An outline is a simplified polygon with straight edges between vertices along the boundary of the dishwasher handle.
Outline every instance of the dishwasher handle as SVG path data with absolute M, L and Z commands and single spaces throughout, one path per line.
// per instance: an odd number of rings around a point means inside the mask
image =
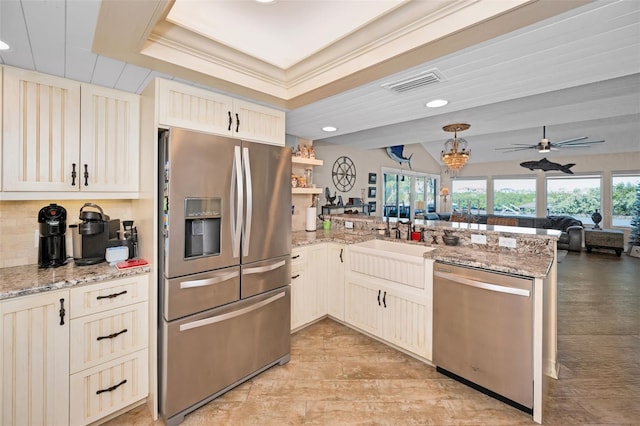
M 456 283 L 486 290 L 491 291 L 515 295 L 519 296 L 530 297 L 530 292 L 529 290 L 505 286 L 474 280 L 453 274 L 434 271 L 434 277 L 442 278 Z

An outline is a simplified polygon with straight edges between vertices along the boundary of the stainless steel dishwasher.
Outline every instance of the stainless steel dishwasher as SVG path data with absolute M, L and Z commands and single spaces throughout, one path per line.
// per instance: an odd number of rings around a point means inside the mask
M 533 406 L 533 279 L 437 262 L 434 268 L 433 360 L 439 371 L 522 410 L 531 414 Z

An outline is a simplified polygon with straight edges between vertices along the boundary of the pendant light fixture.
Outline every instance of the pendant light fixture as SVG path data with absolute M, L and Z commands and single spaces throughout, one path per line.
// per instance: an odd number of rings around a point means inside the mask
M 444 149 L 441 154 L 441 157 L 443 161 L 451 171 L 455 174 L 466 164 L 470 156 L 470 150 L 467 149 L 468 144 L 465 139 L 457 137 L 457 131 L 464 131 L 470 128 L 470 125 L 465 123 L 457 123 L 443 126 L 443 130 L 447 132 L 453 132 L 455 136 L 451 139 L 449 139 L 445 142 Z

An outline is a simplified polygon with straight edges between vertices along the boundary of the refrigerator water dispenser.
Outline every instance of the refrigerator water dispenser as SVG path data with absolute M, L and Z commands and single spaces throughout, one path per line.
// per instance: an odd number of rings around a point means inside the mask
M 185 258 L 207 256 L 220 254 L 221 198 L 185 198 Z

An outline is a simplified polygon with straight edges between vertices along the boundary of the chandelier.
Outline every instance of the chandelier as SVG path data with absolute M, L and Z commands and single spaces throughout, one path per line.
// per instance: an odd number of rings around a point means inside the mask
M 467 149 L 468 144 L 466 140 L 462 138 L 457 138 L 457 132 L 467 130 L 471 125 L 464 123 L 457 123 L 443 126 L 443 130 L 447 132 L 454 132 L 454 137 L 446 141 L 444 145 L 444 149 L 441 153 L 441 157 L 443 161 L 449 169 L 456 173 L 466 164 L 470 156 L 470 150 Z

